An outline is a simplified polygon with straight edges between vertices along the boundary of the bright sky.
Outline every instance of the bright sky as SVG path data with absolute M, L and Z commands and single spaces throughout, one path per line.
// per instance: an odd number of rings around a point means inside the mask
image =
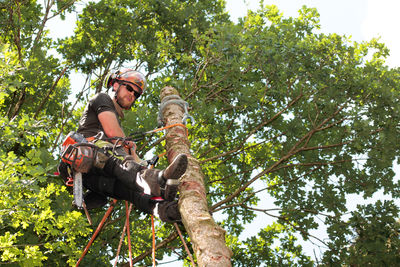
M 374 37 L 381 37 L 381 41 L 390 49 L 390 57 L 386 63 L 391 67 L 396 67 L 400 66 L 400 35 L 398 29 L 400 25 L 400 0 L 337 0 L 333 1 L 325 0 L 264 0 L 264 5 L 276 5 L 285 17 L 298 17 L 297 11 L 304 5 L 317 8 L 320 16 L 321 31 L 325 33 L 336 33 L 352 37 L 352 40 L 357 42 L 368 41 Z M 227 10 L 229 10 L 233 20 L 244 16 L 248 9 L 255 10 L 259 8 L 259 0 L 226 0 L 227 4 Z

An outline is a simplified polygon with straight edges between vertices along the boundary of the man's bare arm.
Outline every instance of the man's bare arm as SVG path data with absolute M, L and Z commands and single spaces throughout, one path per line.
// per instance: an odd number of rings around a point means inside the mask
M 110 111 L 104 111 L 104 112 L 99 113 L 98 118 L 107 137 L 125 137 L 125 134 L 123 130 L 120 126 L 118 122 L 118 120 L 114 112 Z M 130 150 L 130 149 L 126 148 L 127 153 L 132 155 L 134 157 L 135 161 L 140 161 L 140 159 L 135 152 L 131 150 L 134 153 L 130 153 Z M 128 141 L 128 146 L 132 148 L 135 144 L 131 141 Z

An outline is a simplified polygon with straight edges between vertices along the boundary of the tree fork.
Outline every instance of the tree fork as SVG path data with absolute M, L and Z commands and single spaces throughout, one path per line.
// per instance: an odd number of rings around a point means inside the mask
M 166 136 L 166 148 L 168 160 L 170 164 L 178 154 L 183 153 L 187 155 L 189 160 L 187 171 L 181 179 L 179 203 L 179 207 L 182 217 L 182 221 L 190 237 L 191 241 L 197 260 L 198 266 L 216 266 L 220 267 L 227 266 L 231 266 L 231 260 L 232 252 L 227 246 L 225 240 L 225 231 L 215 222 L 210 213 L 208 208 L 204 183 L 204 174 L 202 173 L 199 161 L 190 154 L 190 143 L 186 134 L 186 130 L 178 126 L 167 129 Z M 182 123 L 182 119 L 184 115 L 184 110 L 179 104 L 171 103 L 162 110 L 162 116 L 166 126 L 178 123 Z M 164 87 L 161 91 L 160 98 L 162 104 L 165 97 L 173 95 L 179 96 L 178 91 L 172 87 Z

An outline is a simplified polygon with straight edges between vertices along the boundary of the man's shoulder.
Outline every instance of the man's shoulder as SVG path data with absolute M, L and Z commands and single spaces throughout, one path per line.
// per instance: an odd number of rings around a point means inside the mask
M 111 97 L 106 93 L 102 92 L 101 92 L 99 93 L 98 93 L 91 98 L 91 100 L 95 100 L 100 99 L 110 100 L 112 101 Z
M 89 102 L 89 109 L 94 110 L 96 114 L 98 114 L 104 111 L 114 111 L 115 109 L 115 107 L 112 99 L 108 94 L 104 93 L 97 93 Z
M 112 104 L 112 99 L 108 94 L 104 93 L 98 93 L 90 99 L 90 103 L 93 104 L 97 103 L 108 104 Z

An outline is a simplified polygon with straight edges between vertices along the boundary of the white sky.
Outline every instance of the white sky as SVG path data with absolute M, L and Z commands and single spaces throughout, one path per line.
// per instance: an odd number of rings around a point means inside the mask
M 386 63 L 391 67 L 396 67 L 400 66 L 400 37 L 398 29 L 400 25 L 400 0 L 300 0 L 264 0 L 264 5 L 276 5 L 285 17 L 298 17 L 297 11 L 304 5 L 317 8 L 320 16 L 321 31 L 325 33 L 336 33 L 352 37 L 352 40 L 357 42 L 368 41 L 374 37 L 381 37 L 381 41 L 391 50 L 391 54 Z M 259 0 L 227 0 L 227 7 L 233 19 L 244 16 L 248 9 L 256 10 L 259 6 Z

